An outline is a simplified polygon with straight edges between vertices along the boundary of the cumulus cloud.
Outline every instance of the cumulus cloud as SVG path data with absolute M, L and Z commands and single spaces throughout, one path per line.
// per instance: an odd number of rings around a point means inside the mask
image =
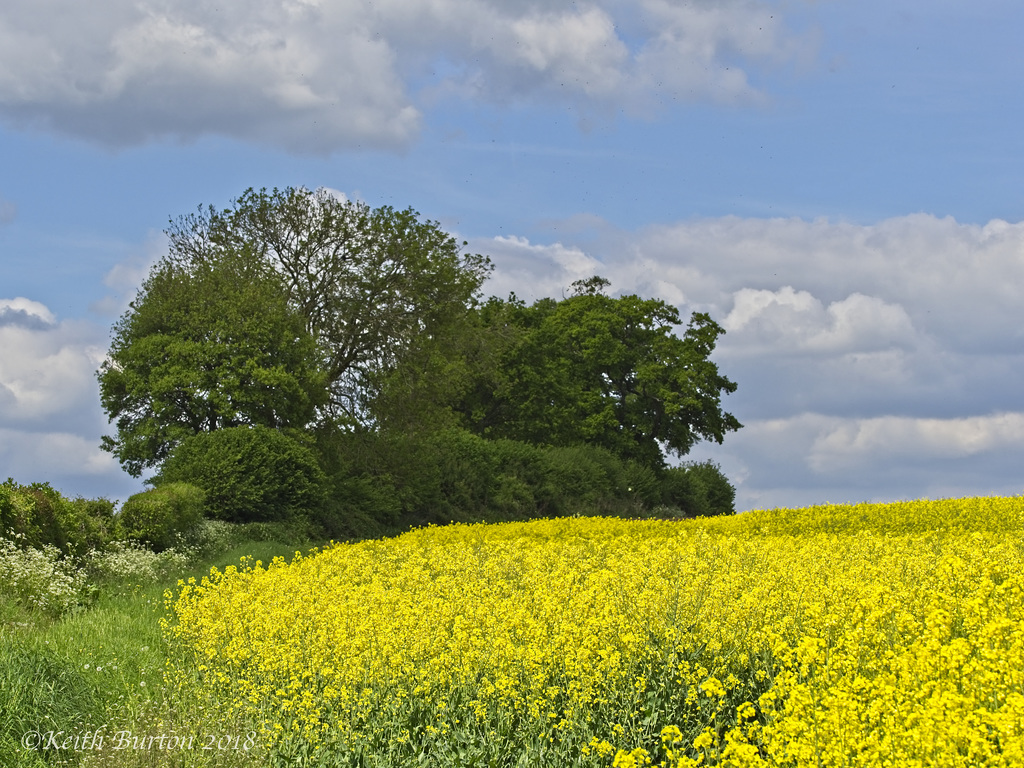
M 988 349 L 1017 350 L 1024 339 L 1024 324 L 1008 322 L 1024 301 L 1024 222 L 1010 223 L 996 219 L 984 225 L 962 224 L 953 219 L 917 214 L 865 225 L 825 220 L 723 218 L 691 221 L 649 229 L 633 237 L 635 252 L 629 283 L 645 289 L 653 272 L 662 280 L 695 278 L 689 291 L 697 303 L 727 315 L 742 289 L 777 291 L 788 284 L 796 293 L 805 292 L 827 306 L 857 294 L 904 309 L 919 333 L 931 334 L 959 351 L 979 351 L 979 343 Z
M 582 4 L 480 0 L 385 0 L 373 4 L 307 0 L 225 0 L 219 3 L 104 0 L 90 5 L 64 0 L 41 6 L 28 0 L 10 0 L 0 11 L 0 114 L 15 123 L 45 125 L 60 132 L 119 147 L 164 137 L 187 141 L 210 132 L 319 154 L 350 147 L 403 147 L 417 136 L 425 105 L 446 94 L 498 102 L 554 99 L 585 110 L 619 108 L 638 113 L 672 101 L 759 102 L 765 98 L 748 76 L 752 66 L 791 59 L 814 45 L 788 31 L 777 8 L 762 0 L 727 0 L 712 4 L 679 4 L 658 0 L 627 4 L 603 0 Z
M 841 421 L 824 429 L 816 436 L 808 457 L 808 463 L 813 470 L 823 472 L 848 470 L 879 461 L 905 460 L 926 461 L 935 458 L 956 458 L 999 450 L 1024 448 L 1024 413 L 1014 412 L 970 417 L 943 419 L 894 416 Z
M 105 354 L 106 329 L 79 321 L 60 320 L 42 303 L 24 298 L 0 299 L 0 428 L 0 477 L 12 477 L 21 482 L 48 482 L 70 494 L 124 498 L 140 489 L 140 483 L 126 475 L 111 456 L 99 449 L 100 436 L 108 426 L 100 407 L 95 373 Z
M 904 307 L 887 303 L 880 299 L 856 293 L 826 306 L 807 291 L 796 291 L 789 285 L 776 291 L 745 288 L 734 293 L 733 308 L 721 323 L 726 331 L 733 335 L 730 341 L 732 347 L 743 345 L 757 354 L 769 345 L 778 353 L 797 351 L 812 353 L 867 352 L 911 344 L 916 333 Z
M 43 330 L 52 327 L 55 323 L 55 316 L 44 304 L 21 297 L 11 299 L 0 299 L 0 327 L 7 326 L 17 326 L 28 329 L 37 330 Z
M 1018 352 L 1024 342 L 1024 324 L 1014 321 L 1024 303 L 1024 224 L 994 220 L 984 225 L 964 224 L 952 219 L 916 214 L 864 225 L 832 220 L 715 218 L 691 220 L 632 232 L 610 232 L 583 252 L 582 269 L 563 267 L 554 252 L 577 247 L 572 243 L 531 244 L 533 259 L 546 264 L 545 279 L 551 284 L 567 285 L 591 267 L 599 267 L 617 291 L 666 296 L 666 292 L 684 296 L 689 309 L 711 312 L 719 322 L 727 322 L 737 343 L 744 334 L 766 334 L 793 347 L 832 352 L 865 351 L 891 346 L 909 347 L 925 338 L 939 339 L 942 346 L 959 353 Z
M 489 294 L 504 297 L 513 291 L 522 299 L 530 301 L 549 296 L 558 298 L 574 280 L 585 278 L 600 272 L 601 263 L 577 246 L 568 247 L 558 243 L 548 245 L 532 244 L 527 238 L 512 236 L 499 236 L 489 240 L 475 240 L 471 245 L 473 249 L 490 255 L 495 264 L 495 271 L 485 287 Z
M 716 461 L 737 485 L 737 507 L 746 509 L 818 504 L 978 495 L 1016 495 L 1024 493 L 1024 481 L 1017 470 L 1024 459 L 1024 412 L 1008 412 L 946 419 L 893 416 L 869 418 L 845 418 L 819 413 L 799 413 L 779 419 L 749 419 L 741 431 L 729 437 L 723 446 L 700 444 L 687 459 Z
M 50 310 L 38 302 L 22 298 L 0 299 L 0 346 L 5 352 L 0 358 L 0 427 L 31 425 L 38 430 L 68 429 L 69 424 L 80 425 L 98 410 L 95 373 L 106 352 L 102 346 L 103 332 L 97 328 L 80 322 L 58 322 Z

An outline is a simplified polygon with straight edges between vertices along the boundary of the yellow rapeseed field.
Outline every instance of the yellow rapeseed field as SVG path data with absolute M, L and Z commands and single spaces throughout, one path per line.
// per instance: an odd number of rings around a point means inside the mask
M 178 685 L 204 688 L 234 714 L 255 723 L 269 764 L 325 766 L 766 766 L 1021 766 L 1024 754 L 1024 498 L 974 498 L 765 511 L 687 522 L 582 518 L 425 528 L 388 540 L 338 545 L 296 557 L 291 564 L 246 562 L 169 593 L 167 632 L 179 651 L 169 674 Z

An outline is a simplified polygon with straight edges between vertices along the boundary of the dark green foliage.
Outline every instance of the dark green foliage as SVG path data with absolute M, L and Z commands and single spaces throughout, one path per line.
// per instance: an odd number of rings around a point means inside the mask
M 547 447 L 544 452 L 550 467 L 552 479 L 557 478 L 559 494 L 571 502 L 569 507 L 564 506 L 553 511 L 561 514 L 588 508 L 597 510 L 603 500 L 628 494 L 628 484 L 623 482 L 621 463 L 609 452 L 594 446 Z
M 375 435 L 364 431 L 344 432 L 328 428 L 316 432 L 316 449 L 327 476 L 326 496 L 317 520 L 324 538 L 339 540 L 375 538 L 399 531 L 398 520 L 401 514 L 401 503 L 396 494 L 393 480 L 387 471 L 388 462 L 381 460 L 380 441 Z
M 561 301 L 543 299 L 528 307 L 513 296 L 507 302 L 492 298 L 479 312 L 481 331 L 491 339 L 487 352 L 475 368 L 475 380 L 459 391 L 453 405 L 467 427 L 481 436 L 560 446 L 587 444 L 602 446 L 624 460 L 633 460 L 656 471 L 664 466 L 663 449 L 682 456 L 701 438 L 722 442 L 726 432 L 741 428 L 738 420 L 721 409 L 721 395 L 737 389 L 708 359 L 722 330 L 707 314 L 693 314 L 682 337 L 673 331 L 682 321 L 677 310 L 663 301 L 630 295 L 614 299 L 599 293 L 608 283 L 597 277 L 577 283 L 577 294 Z
M 450 429 L 433 434 L 427 448 L 437 457 L 435 461 L 438 492 L 447 516 L 455 520 L 501 520 L 526 519 L 545 514 L 552 499 L 548 467 L 544 461 L 540 450 L 534 446 L 505 440 L 489 441 L 464 430 Z
M 180 482 L 170 482 L 155 488 L 133 495 L 123 504 L 118 517 L 119 526 L 124 536 L 145 544 L 157 552 L 173 547 L 177 542 L 178 535 L 186 533 L 202 519 L 204 511 L 204 492 L 196 486 Z
M 709 508 L 712 510 L 711 514 L 733 514 L 735 510 L 735 489 L 721 470 L 720 466 L 710 461 L 699 463 L 692 463 L 688 465 L 688 473 L 700 481 L 705 490 Z
M 13 532 L 22 545 L 39 548 L 47 544 L 55 545 L 66 554 L 81 555 L 91 549 L 100 549 L 115 536 L 113 503 L 105 499 L 88 500 L 81 498 L 67 499 L 47 483 L 18 484 L 11 478 L 0 484 L 0 535 L 7 537 Z
M 232 522 L 280 521 L 304 517 L 318 511 L 324 498 L 326 478 L 312 448 L 276 430 L 260 426 L 239 426 L 197 434 L 181 442 L 167 458 L 153 482 L 158 489 L 169 483 L 190 483 L 204 491 L 209 516 Z
M 661 482 L 661 476 L 650 467 L 637 461 L 629 460 L 623 463 L 623 472 L 622 476 L 631 497 L 644 507 L 649 508 L 659 504 L 662 495 Z
M 662 501 L 668 506 L 678 508 L 688 517 L 734 514 L 735 489 L 729 482 L 717 464 L 707 461 L 700 463 L 691 463 L 669 469 L 665 471 L 662 483 L 663 492 Z
M 233 426 L 255 424 L 276 428 L 304 428 L 314 420 L 317 408 L 327 402 L 327 378 L 318 366 L 320 357 L 314 338 L 306 331 L 304 318 L 288 305 L 288 295 L 278 280 L 240 254 L 229 253 L 189 271 L 167 263 L 157 264 L 129 311 L 115 326 L 109 359 L 99 371 L 101 402 L 111 420 L 116 420 L 117 436 L 104 438 L 102 447 L 114 453 L 128 472 L 138 477 L 144 468 L 157 466 L 181 440 L 195 434 Z
M 350 427 L 381 422 L 381 413 L 371 407 L 381 387 L 402 360 L 417 358 L 416 370 L 428 361 L 441 362 L 432 351 L 435 341 L 446 338 L 449 325 L 463 317 L 474 302 L 491 264 L 481 256 L 461 253 L 460 244 L 434 222 L 422 221 L 414 209 L 372 208 L 364 203 L 340 199 L 326 189 L 287 188 L 282 190 L 247 190 L 225 211 L 210 208 L 174 221 L 168 231 L 171 247 L 166 262 L 189 272 L 229 254 L 242 254 L 257 269 L 276 278 L 320 347 L 322 372 L 327 376 L 331 418 Z M 430 391 L 435 391 L 441 380 L 435 375 L 418 380 Z M 410 399 L 401 397 L 390 400 L 390 407 L 403 412 Z M 410 382 L 391 382 L 398 390 Z M 426 396 L 418 404 L 431 402 Z
M 549 476 L 557 502 L 551 512 L 557 514 L 604 514 L 633 515 L 645 507 L 652 507 L 660 503 L 661 489 L 658 474 L 649 467 L 632 460 L 623 460 L 607 449 L 596 445 L 579 445 L 566 447 L 543 446 L 540 451 L 549 468 Z
M 332 537 L 361 538 L 392 534 L 413 526 L 454 522 L 496 522 L 575 514 L 640 515 L 662 502 L 662 479 L 653 469 L 631 461 L 624 461 L 600 446 L 584 445 L 562 447 L 538 446 L 514 440 L 488 440 L 464 430 L 449 428 L 418 437 L 370 434 L 352 435 L 335 434 L 331 439 L 322 438 L 319 447 L 328 470 L 331 490 L 325 508 L 330 511 L 322 520 Z

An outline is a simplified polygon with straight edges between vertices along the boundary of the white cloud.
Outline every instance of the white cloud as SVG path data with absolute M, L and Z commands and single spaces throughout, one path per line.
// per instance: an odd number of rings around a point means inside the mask
M 485 286 L 486 293 L 503 297 L 514 291 L 522 299 L 530 301 L 545 297 L 558 297 L 568 290 L 573 281 L 602 273 L 602 264 L 578 247 L 568 247 L 558 243 L 547 245 L 532 244 L 527 238 L 511 236 L 500 236 L 489 240 L 476 240 L 471 243 L 471 250 L 489 254 L 496 264 L 494 274 Z
M 95 373 L 106 351 L 100 346 L 103 333 L 93 326 L 72 322 L 57 322 L 50 310 L 40 303 L 21 298 L 0 300 L 0 318 L 15 318 L 16 322 L 0 323 L 0 347 L 5 352 L 0 358 L 0 427 L 30 424 L 39 429 L 66 428 L 67 423 L 80 423 L 84 411 L 95 411 L 98 405 Z
M 980 495 L 1015 495 L 1024 493 L 1024 483 L 1018 469 L 1024 457 L 1024 412 L 945 418 L 921 418 L 906 416 L 846 418 L 825 414 L 804 412 L 782 418 L 746 420 L 744 428 L 728 438 L 723 446 L 700 444 L 687 459 L 716 461 L 737 486 L 737 509 L 748 509 L 833 502 L 837 503 Z
M 1024 337 L 1024 323 L 1010 322 L 1024 303 L 1024 224 L 994 220 L 985 225 L 960 224 L 953 219 L 917 214 L 866 225 L 824 220 L 719 218 L 689 221 L 649 229 L 630 238 L 634 261 L 622 269 L 619 287 L 646 288 L 652 275 L 690 281 L 686 291 L 696 306 L 713 309 L 721 320 L 731 311 L 736 293 L 745 289 L 776 291 L 787 285 L 827 305 L 858 294 L 904 310 L 918 333 L 936 337 L 962 351 L 978 351 L 979 342 L 1006 350 L 1019 349 Z
M 54 315 L 44 304 L 21 297 L 10 299 L 0 299 L 0 326 L 18 326 L 24 328 L 41 329 L 53 326 L 56 321 Z
M 746 71 L 738 66 L 729 66 L 730 55 L 775 60 L 798 56 L 809 47 L 809 40 L 796 41 L 785 29 L 778 8 L 759 3 L 674 3 L 667 0 L 648 0 L 641 5 L 649 23 L 657 32 L 638 54 L 638 63 L 644 81 L 657 86 L 650 90 L 676 100 L 688 101 L 699 95 L 724 103 L 764 100 L 765 96 L 750 85 Z
M 770 344 L 775 353 L 798 351 L 817 353 L 869 352 L 912 344 L 915 334 L 910 318 L 901 306 L 889 304 L 880 299 L 856 293 L 826 306 L 807 291 L 796 291 L 789 285 L 775 291 L 744 288 L 734 293 L 733 307 L 721 324 L 731 336 L 729 345 L 751 347 L 756 354 Z
M 419 128 L 419 114 L 410 102 L 396 70 L 394 50 L 375 28 L 368 6 L 273 1 L 165 4 L 153 1 L 109 0 L 89 5 L 63 0 L 43 6 L 24 0 L 14 0 L 0 13 L 0 107 L 9 119 L 45 123 L 59 131 L 118 146 L 165 136 L 188 140 L 207 133 L 219 133 L 310 152 L 325 152 L 344 145 L 400 146 L 408 142 Z
M 348 147 L 403 147 L 416 137 L 429 94 L 452 94 L 491 101 L 555 99 L 586 111 L 625 108 L 636 113 L 669 101 L 757 102 L 764 97 L 749 81 L 747 69 L 761 61 L 784 61 L 813 46 L 786 30 L 778 8 L 760 0 L 727 0 L 714 4 L 678 4 L 655 0 L 633 5 L 604 0 L 578 5 L 552 2 L 499 2 L 495 0 L 383 0 L 374 4 L 326 0 L 225 0 L 219 3 L 104 0 L 91 4 L 60 0 L 43 5 L 27 0 L 8 0 L 0 10 L 0 115 L 19 124 L 44 124 L 55 130 L 113 146 L 131 145 L 164 136 L 187 141 L 210 132 L 272 144 L 303 152 L 324 153 Z
M 810 450 L 808 464 L 817 472 L 838 472 L 895 460 L 925 461 L 935 458 L 957 458 L 999 450 L 1024 450 L 1024 413 L 1000 413 L 991 415 L 944 419 L 895 416 L 845 420 L 828 427 L 817 436 Z
M 592 7 L 573 14 L 556 11 L 522 16 L 490 30 L 504 33 L 478 42 L 485 49 L 489 49 L 498 64 L 517 74 L 518 86 L 508 83 L 506 87 L 523 89 L 531 87 L 556 86 L 564 92 L 577 92 L 587 96 L 618 95 L 626 76 L 623 70 L 629 59 L 628 49 L 617 35 L 614 21 L 606 11 Z
M 0 300 L 0 427 L 0 478 L 12 477 L 21 482 L 49 482 L 70 495 L 118 497 L 122 499 L 140 489 L 140 483 L 126 475 L 111 455 L 99 450 L 100 436 L 106 429 L 106 420 L 101 410 L 95 373 L 105 353 L 106 330 L 85 322 L 59 320 L 44 304 L 21 297 Z M 2 322 L 13 317 L 15 322 Z

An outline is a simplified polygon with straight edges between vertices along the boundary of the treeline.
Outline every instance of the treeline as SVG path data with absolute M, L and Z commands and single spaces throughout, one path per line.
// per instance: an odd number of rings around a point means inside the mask
M 182 492 L 193 485 L 204 489 L 207 515 L 230 522 L 272 522 L 286 520 L 310 524 L 319 535 L 339 539 L 374 537 L 396 533 L 414 526 L 458 522 L 494 522 L 576 514 L 609 514 L 631 516 L 696 516 L 732 513 L 735 490 L 717 466 L 709 462 L 666 468 L 659 473 L 635 461 L 620 459 L 606 449 L 594 445 L 546 446 L 505 439 L 489 440 L 460 429 L 445 429 L 418 437 L 408 435 L 335 433 L 320 436 L 320 443 L 305 444 L 264 426 L 226 428 L 194 437 L 173 451 L 154 480 L 156 493 L 173 486 Z
M 705 314 L 693 314 L 685 326 L 677 310 L 659 299 L 606 295 L 607 281 L 597 276 L 573 284 L 570 297 L 526 304 L 516 297 L 484 299 L 482 288 L 492 266 L 486 257 L 469 254 L 434 222 L 422 222 L 413 210 L 374 209 L 319 190 L 247 191 L 226 210 L 204 209 L 170 223 L 170 252 L 154 267 L 128 312 L 115 324 L 110 352 L 99 374 L 102 405 L 117 429 L 103 444 L 133 476 L 151 470 L 154 492 L 191 485 L 203 491 L 205 515 L 232 521 L 304 521 L 337 538 L 375 536 L 426 523 L 506 520 L 577 513 L 687 515 L 732 512 L 734 491 L 715 464 L 668 466 L 666 455 L 684 456 L 699 439 L 721 440 L 741 424 L 721 408 L 721 396 L 737 388 L 709 359 L 722 328 Z
M 157 552 L 189 544 L 188 536 L 207 515 L 204 491 L 194 485 L 179 483 L 164 483 L 158 488 L 133 496 L 119 507 L 108 499 L 68 498 L 47 483 L 20 484 L 10 477 L 0 487 L 0 540 L 23 549 L 54 549 L 57 556 L 79 561 L 91 553 L 106 550 L 112 542 L 131 541 Z
M 90 550 L 101 548 L 110 541 L 120 537 L 115 504 L 107 499 L 68 499 L 46 483 L 22 485 L 9 478 L 0 485 L 0 538 L 16 541 L 22 546 L 40 549 L 46 546 L 53 546 L 66 556 L 81 556 Z

